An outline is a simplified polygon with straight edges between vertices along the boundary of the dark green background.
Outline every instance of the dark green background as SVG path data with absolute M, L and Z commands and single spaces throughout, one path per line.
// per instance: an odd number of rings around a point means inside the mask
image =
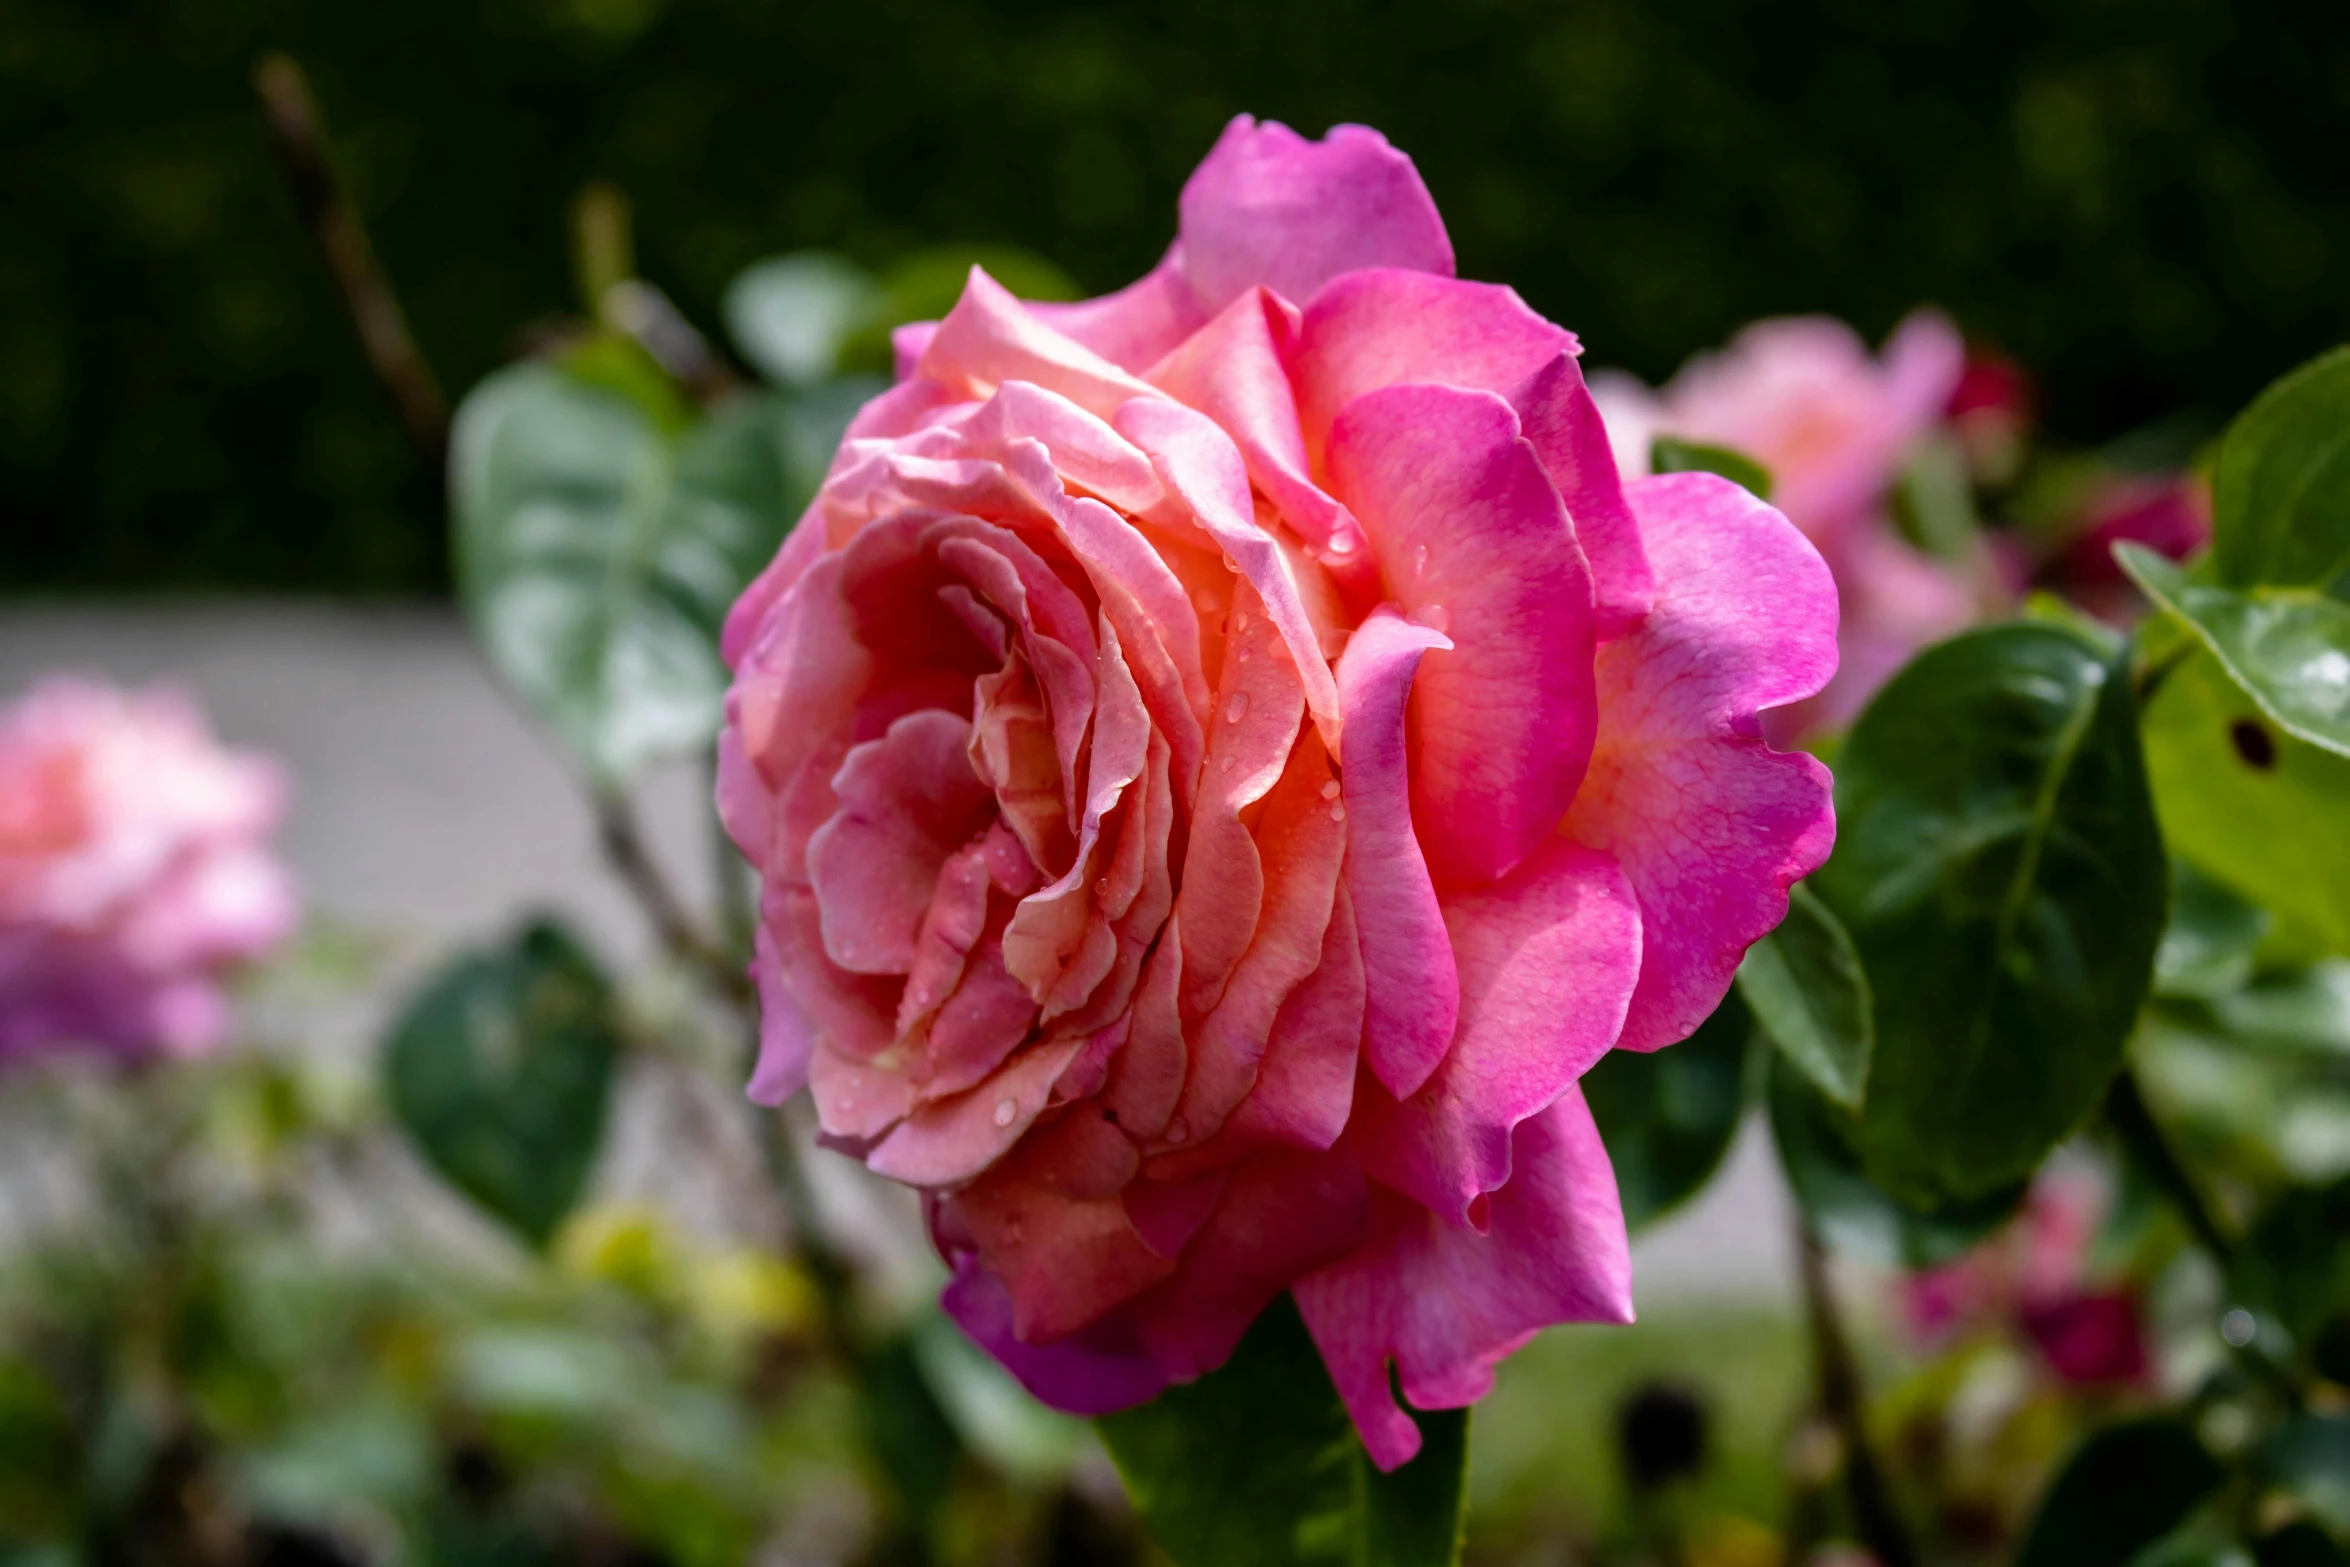
M 1505 280 L 1585 336 L 1592 358 L 1658 376 L 1753 315 L 1824 308 L 1879 334 L 1911 303 L 1932 298 L 2039 370 L 2055 430 L 2097 440 L 2182 406 L 2223 414 L 2285 367 L 2350 334 L 2350 5 L 2050 0 L 1385 4 L 1370 0 L 1167 0 L 1110 7 L 906 0 L 790 5 L 733 0 L 407 0 L 395 5 L 252 0 L 0 0 L 0 589 L 208 587 L 410 591 L 443 583 L 436 479 L 414 465 L 275 183 L 247 86 L 256 52 L 286 46 L 311 68 L 382 254 L 442 380 L 459 390 L 509 353 L 519 327 L 570 304 L 562 212 L 581 181 L 610 176 L 637 202 L 642 270 L 707 323 L 725 279 L 762 253 L 824 244 L 877 263 L 932 240 L 1006 240 L 1040 250 L 1098 289 L 1147 267 L 1171 234 L 1174 192 L 1229 113 L 1245 108 L 1317 132 L 1337 118 L 1373 122 L 1416 157 L 1447 216 L 1466 274 Z

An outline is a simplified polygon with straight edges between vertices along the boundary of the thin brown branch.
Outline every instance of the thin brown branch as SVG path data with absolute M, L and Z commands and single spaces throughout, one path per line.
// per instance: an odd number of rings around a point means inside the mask
M 728 1003 L 748 1008 L 754 996 L 743 968 L 701 930 L 653 857 L 626 799 L 616 793 L 598 792 L 594 801 L 599 843 L 609 864 L 644 912 L 662 945 L 676 960 L 696 970 Z
M 1917 1567 L 1919 1552 L 1893 1505 L 1890 1490 L 1867 1433 L 1858 1369 L 1829 1278 L 1825 1250 L 1809 1222 L 1797 1220 L 1801 1286 L 1813 1342 L 1820 1410 L 1840 1436 L 1846 1489 L 1859 1539 L 1883 1567 Z
M 388 392 L 415 449 L 437 476 L 446 459 L 449 419 L 446 399 L 411 335 L 396 298 L 377 263 L 359 214 L 331 161 L 321 114 L 305 73 L 290 56 L 275 52 L 260 59 L 253 76 L 272 144 L 299 217 L 331 275 L 372 370 Z

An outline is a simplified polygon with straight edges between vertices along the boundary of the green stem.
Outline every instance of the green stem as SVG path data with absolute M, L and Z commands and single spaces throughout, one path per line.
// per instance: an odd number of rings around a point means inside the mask
M 664 948 L 681 963 L 701 974 L 723 999 L 740 1007 L 751 1003 L 752 989 L 741 965 L 699 927 L 651 853 L 626 797 L 614 791 L 598 791 L 593 799 L 599 843 L 610 866 L 643 911 Z
M 1919 1554 L 1893 1504 L 1890 1490 L 1867 1433 L 1859 1373 L 1828 1274 L 1825 1249 L 1808 1221 L 1798 1219 L 1799 1275 L 1813 1342 L 1820 1410 L 1841 1436 L 1845 1482 L 1856 1534 L 1882 1567 L 1917 1567 Z
M 2232 1260 L 2237 1246 L 2229 1227 L 2224 1224 L 2149 1109 L 2133 1070 L 2126 1067 L 2116 1077 L 2106 1103 L 2107 1119 L 2129 1154 L 2173 1206 L 2195 1239 L 2224 1270 Z

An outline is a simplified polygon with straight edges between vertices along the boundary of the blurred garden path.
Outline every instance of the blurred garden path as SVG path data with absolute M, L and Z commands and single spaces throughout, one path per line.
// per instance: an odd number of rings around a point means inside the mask
M 421 955 L 456 940 L 494 937 L 530 909 L 561 909 L 613 957 L 647 956 L 651 934 L 598 861 L 591 817 L 554 753 L 492 685 L 451 612 L 438 606 L 230 600 L 126 605 L 16 603 L 0 609 L 0 695 L 13 696 L 44 671 L 85 672 L 128 683 L 175 682 L 199 695 L 224 741 L 275 753 L 292 773 L 293 799 L 281 846 L 303 882 L 311 912 Z M 1787 1304 L 1793 1300 L 1789 1205 L 1761 1126 L 1749 1122 L 1721 1176 L 1698 1203 L 1647 1232 L 1635 1248 L 1636 1285 L 1647 1302 Z M 668 768 L 645 789 L 641 808 L 651 842 L 687 896 L 706 902 L 711 860 L 699 766 Z

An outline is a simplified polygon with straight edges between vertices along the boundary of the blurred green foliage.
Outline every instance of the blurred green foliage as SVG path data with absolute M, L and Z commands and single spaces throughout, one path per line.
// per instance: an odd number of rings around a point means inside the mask
M 1417 158 L 1450 222 L 1465 273 L 1506 280 L 1583 334 L 1594 358 L 1656 377 L 1756 314 L 1828 309 L 1875 333 L 1927 298 L 2043 373 L 2055 428 L 2093 440 L 2183 406 L 2225 412 L 2316 345 L 2349 335 L 2350 14 L 2333 4 L 2015 0 L 1909 6 L 1496 0 L 1441 6 L 1350 0 L 1091 7 L 964 0 L 789 6 L 736 0 L 438 0 L 391 8 L 260 0 L 16 1 L 0 24 L 0 575 L 7 588 L 198 587 L 411 591 L 445 584 L 438 476 L 420 468 L 365 369 L 271 165 L 247 77 L 261 50 L 289 48 L 310 68 L 378 250 L 451 396 L 509 357 L 518 327 L 572 305 L 562 212 L 585 180 L 614 179 L 636 204 L 641 270 L 711 328 L 726 281 L 761 256 L 817 244 L 878 266 L 938 241 L 1017 242 L 1055 258 L 1089 289 L 1118 286 L 1151 263 L 1172 232 L 1174 192 L 1230 113 L 1246 109 L 1316 131 L 1341 118 L 1375 123 Z

